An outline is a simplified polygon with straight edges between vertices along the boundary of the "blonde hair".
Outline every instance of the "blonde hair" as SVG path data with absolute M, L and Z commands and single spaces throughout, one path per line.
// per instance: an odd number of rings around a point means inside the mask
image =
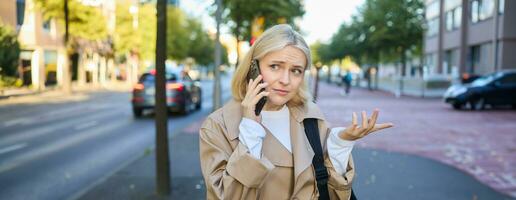
M 311 64 L 311 54 L 308 46 L 300 34 L 293 30 L 291 26 L 284 24 L 276 25 L 266 30 L 254 43 L 239 64 L 233 76 L 231 85 L 233 98 L 237 101 L 242 101 L 244 98 L 247 91 L 247 83 L 248 85 L 247 75 L 250 69 L 251 61 L 254 59 L 260 59 L 270 52 L 277 51 L 289 46 L 295 47 L 299 49 L 305 54 L 306 60 L 306 65 L 305 70 L 310 68 Z M 308 101 L 312 100 L 312 97 L 308 89 L 307 83 L 303 80 L 300 87 L 297 92 L 297 94 L 286 104 L 296 106 L 303 105 Z

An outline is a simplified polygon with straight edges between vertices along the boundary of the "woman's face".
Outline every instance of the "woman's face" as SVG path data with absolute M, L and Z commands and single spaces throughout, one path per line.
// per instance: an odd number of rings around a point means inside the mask
M 276 107 L 282 106 L 295 96 L 304 79 L 304 72 L 306 64 L 306 57 L 300 49 L 292 46 L 287 46 L 280 50 L 271 52 L 267 54 L 259 60 L 260 70 L 263 77 L 263 81 L 269 83 L 266 89 L 266 91 L 270 92 L 267 98 L 267 104 Z

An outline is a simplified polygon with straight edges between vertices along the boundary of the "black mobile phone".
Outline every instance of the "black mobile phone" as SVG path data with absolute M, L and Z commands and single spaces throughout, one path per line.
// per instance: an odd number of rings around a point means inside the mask
M 253 79 L 253 80 L 257 78 L 261 73 L 260 72 L 259 63 L 257 59 L 253 59 L 251 63 L 250 69 L 248 73 L 247 78 L 248 80 Z M 258 116 L 259 116 L 261 111 L 263 108 L 265 104 L 267 99 L 266 97 L 262 97 L 258 102 L 255 107 L 255 115 Z M 262 88 L 260 91 L 261 92 L 265 91 L 266 90 Z M 259 82 L 262 83 L 263 83 L 263 79 Z

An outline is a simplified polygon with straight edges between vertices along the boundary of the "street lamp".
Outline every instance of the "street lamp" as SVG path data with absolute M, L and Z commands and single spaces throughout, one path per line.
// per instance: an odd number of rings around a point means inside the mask
M 316 69 L 315 84 L 314 96 L 313 99 L 315 103 L 317 99 L 318 90 L 319 74 L 320 69 L 322 68 L 322 64 L 321 62 L 317 62 L 315 65 Z

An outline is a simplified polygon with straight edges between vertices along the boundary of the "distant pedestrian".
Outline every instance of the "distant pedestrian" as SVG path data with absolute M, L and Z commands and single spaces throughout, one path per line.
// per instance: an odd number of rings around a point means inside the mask
M 362 111 L 362 123 L 358 123 L 356 113 L 352 113 L 351 126 L 330 128 L 318 107 L 312 100 L 304 79 L 304 72 L 309 69 L 311 60 L 309 47 L 301 36 L 288 25 L 276 25 L 266 31 L 256 40 L 240 63 L 231 82 L 233 99 L 221 108 L 209 115 L 200 128 L 200 162 L 206 188 L 207 199 L 340 199 L 344 200 L 355 199 L 351 187 L 355 172 L 351 151 L 355 141 L 373 132 L 391 127 L 392 123 L 376 124 L 378 113 L 377 109 L 369 119 Z M 255 108 L 264 96 L 266 100 L 261 112 Z M 255 78 L 248 78 L 249 74 L 257 72 L 261 73 Z
M 343 82 L 345 87 L 344 90 L 344 95 L 349 95 L 352 81 L 352 75 L 350 71 L 351 70 L 346 70 L 346 74 L 343 76 L 342 77 L 342 82 Z

